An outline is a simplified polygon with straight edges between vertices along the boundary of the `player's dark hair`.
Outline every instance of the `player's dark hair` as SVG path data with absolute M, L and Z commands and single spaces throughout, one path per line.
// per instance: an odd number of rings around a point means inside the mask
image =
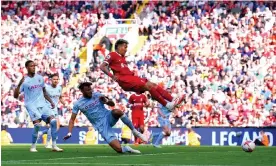
M 85 87 L 87 86 L 91 86 L 93 84 L 90 82 L 83 82 L 79 84 L 78 88 L 81 90 Z
M 56 76 L 59 77 L 58 73 L 55 73 L 50 76 L 51 79 Z
M 29 64 L 35 61 L 29 60 L 25 62 L 25 67 L 28 67 Z
M 123 39 L 120 39 L 116 41 L 115 46 L 115 50 L 117 50 L 118 46 L 124 44 L 129 44 L 128 41 L 127 41 Z

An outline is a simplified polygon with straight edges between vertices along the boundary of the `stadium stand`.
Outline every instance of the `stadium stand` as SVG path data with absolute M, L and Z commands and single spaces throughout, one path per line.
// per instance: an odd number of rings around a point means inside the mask
M 157 1 L 150 1 L 144 4 L 133 2 L 49 2 L 3 2 L 1 11 L 2 17 L 2 42 L 1 46 L 2 94 L 1 99 L 2 123 L 11 127 L 28 127 L 26 116 L 21 100 L 15 100 L 12 96 L 12 90 L 24 73 L 24 61 L 28 59 L 36 59 L 38 71 L 45 76 L 46 81 L 49 74 L 58 72 L 63 80 L 66 100 L 69 106 L 81 95 L 74 85 L 79 81 L 92 80 L 95 91 L 99 90 L 117 102 L 117 108 L 127 111 L 126 104 L 129 93 L 125 93 L 118 85 L 102 73 L 98 67 L 109 51 L 105 46 L 97 50 L 97 61 L 89 62 L 90 66 L 86 69 L 84 65 L 86 58 L 79 56 L 90 39 L 106 24 L 117 24 L 116 19 L 129 18 L 132 14 L 139 27 L 139 44 L 131 50 L 127 59 L 131 69 L 135 70 L 137 74 L 172 90 L 175 95 L 187 93 L 186 103 L 177 110 L 171 117 L 171 122 L 174 127 L 186 126 L 188 124 L 195 126 L 235 126 L 239 127 L 254 126 L 276 126 L 276 25 L 275 21 L 276 9 L 275 2 L 216 2 L 194 1 L 181 2 Z M 145 112 L 149 126 L 154 127 L 159 125 L 156 119 L 158 111 L 154 108 L 147 108 Z M 66 108 L 60 107 L 60 119 L 63 126 L 67 126 L 71 114 L 70 107 Z M 82 115 L 77 118 L 77 126 L 87 126 L 88 122 Z M 134 13 L 139 8 L 140 13 Z M 152 105 L 157 106 L 153 101 Z

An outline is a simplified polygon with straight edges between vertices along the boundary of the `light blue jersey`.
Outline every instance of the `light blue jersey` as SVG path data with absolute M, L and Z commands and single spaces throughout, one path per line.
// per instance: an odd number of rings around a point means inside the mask
M 59 85 L 54 88 L 52 85 L 46 85 L 45 88 L 49 96 L 55 105 L 55 108 L 53 109 L 50 110 L 52 110 L 54 115 L 57 117 L 58 115 L 58 105 L 59 99 L 62 93 L 62 87 L 60 86 Z M 51 104 L 47 101 L 48 104 L 50 108 L 51 108 Z
M 170 111 L 165 107 L 163 105 L 159 104 L 159 106 L 160 112 L 164 115 L 162 116 L 166 116 L 164 117 L 168 119 L 171 114 L 171 111 Z M 160 117 L 162 117 L 159 113 L 158 115 Z
M 171 124 L 170 123 L 169 118 L 171 114 L 171 112 L 165 107 L 160 104 L 159 105 L 159 109 L 162 114 L 162 116 L 158 111 L 158 118 L 157 118 L 159 123 L 161 127 L 167 126 L 167 127 L 171 128 Z M 163 117 L 164 116 L 166 117 Z
M 59 85 L 54 88 L 52 85 L 46 85 L 45 88 L 49 96 L 52 100 L 55 105 L 56 108 L 58 105 L 59 99 L 62 93 L 62 87 L 60 86 Z M 48 103 L 50 104 L 49 101 Z
M 74 104 L 73 109 L 73 113 L 77 114 L 79 110 L 83 113 L 92 124 L 94 127 L 98 129 L 102 124 L 103 122 L 103 120 L 110 111 L 105 108 L 104 104 L 100 101 L 99 97 L 104 95 L 101 94 L 96 92 L 97 93 L 93 93 L 91 98 L 86 98 L 82 97 L 77 101 Z
M 117 139 L 116 135 L 115 135 L 113 130 L 112 132 L 112 126 L 113 126 L 117 123 L 118 119 L 114 118 L 112 114 L 109 110 L 105 108 L 103 103 L 100 101 L 99 97 L 104 95 L 97 93 L 93 93 L 91 98 L 86 98 L 82 97 L 77 101 L 74 104 L 72 112 L 76 114 L 77 114 L 79 110 L 83 113 L 92 124 L 93 126 L 101 135 L 107 142 L 108 143 L 112 142 L 115 139 Z
M 38 74 L 35 74 L 34 77 L 25 76 L 25 79 L 23 83 L 20 87 L 20 92 L 23 92 L 24 94 L 24 98 L 25 106 L 27 107 L 32 106 L 37 107 L 41 107 L 45 106 L 46 102 L 46 100 L 43 93 L 43 88 L 45 87 L 44 80 L 42 76 Z
M 20 92 L 23 92 L 24 94 L 24 98 L 25 106 L 29 114 L 32 121 L 39 120 L 37 119 L 42 119 L 45 121 L 49 116 L 53 115 L 49 110 L 46 100 L 44 96 L 43 89 L 45 86 L 43 77 L 41 75 L 35 74 L 34 77 L 25 76 L 25 80 L 24 81 L 20 87 Z

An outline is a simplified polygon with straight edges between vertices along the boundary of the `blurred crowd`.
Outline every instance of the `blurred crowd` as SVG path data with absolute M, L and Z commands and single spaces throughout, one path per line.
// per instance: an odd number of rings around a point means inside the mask
M 32 2 L 10 3 L 2 5 L 2 51 L 2 83 L 1 88 L 5 93 L 1 96 L 2 112 L 2 121 L 13 127 L 25 127 L 22 100 L 18 101 L 13 98 L 11 89 L 15 86 L 24 73 L 23 66 L 24 61 L 29 58 L 36 59 L 39 71 L 47 78 L 47 74 L 54 72 L 59 72 L 65 86 L 73 73 L 77 73 L 80 64 L 77 56 L 81 49 L 92 36 L 105 24 L 114 24 L 118 18 L 128 18 L 133 12 L 139 26 L 139 34 L 149 36 L 141 51 L 134 55 L 129 55 L 127 59 L 129 66 L 136 74 L 160 85 L 169 90 L 176 96 L 186 93 L 186 102 L 181 107 L 175 110 L 170 119 L 173 127 L 180 127 L 189 124 L 196 126 L 235 126 L 239 127 L 254 126 L 276 126 L 276 28 L 275 23 L 276 7 L 274 2 L 216 2 L 194 1 L 178 2 L 160 1 L 150 1 L 139 14 L 135 13 L 139 4 L 132 2 L 59 2 L 52 3 Z M 126 106 L 130 93 L 125 92 L 112 80 L 98 69 L 100 64 L 109 51 L 104 47 L 98 53 L 95 61 L 91 64 L 91 68 L 79 81 L 92 80 L 95 91 L 100 91 L 116 101 L 116 107 L 130 113 Z M 148 126 L 158 127 L 157 116 L 157 103 L 150 100 L 151 107 L 145 108 L 146 122 Z M 70 106 L 80 96 L 80 92 L 74 87 L 65 92 L 66 100 Z M 60 107 L 60 119 L 62 125 L 67 125 L 71 114 L 71 109 Z M 77 120 L 76 126 L 87 126 L 89 121 L 81 114 Z M 118 10 L 120 5 L 123 11 Z M 34 16 L 28 17 L 34 12 Z
M 275 2 L 203 2 L 199 1 L 181 2 L 154 1 L 148 3 L 139 14 L 134 14 L 134 18 L 138 20 L 140 35 L 145 35 L 149 37 L 141 51 L 136 55 L 127 56 L 129 67 L 135 71 L 137 75 L 144 77 L 172 91 L 174 95 L 187 94 L 186 103 L 172 114 L 171 121 L 173 126 L 178 127 L 190 124 L 194 126 L 236 126 L 240 127 L 251 126 L 276 126 L 276 61 L 275 57 L 276 49 Z M 97 68 L 93 68 L 93 72 L 88 74 L 88 78 L 94 78 L 96 87 L 121 103 L 126 103 L 129 94 L 122 91 L 112 80 L 106 81 L 107 77 Z M 153 127 L 160 126 L 156 120 L 158 108 L 146 108 L 145 114 L 147 118 L 148 125 Z M 100 56 L 107 56 L 101 52 Z M 121 90 L 112 90 L 116 88 Z M 153 103 L 154 107 L 158 105 Z
M 46 84 L 50 82 L 48 78 L 51 74 L 58 73 L 62 84 L 65 87 L 73 76 L 79 73 L 80 65 L 80 58 L 78 57 L 83 48 L 86 44 L 104 24 L 111 24 L 116 19 L 129 17 L 138 7 L 140 3 L 132 2 L 115 2 L 71 1 L 59 1 L 55 2 L 51 1 L 48 2 L 44 1 L 4 1 L 1 4 L 1 72 L 1 115 L 3 124 L 7 124 L 11 127 L 24 127 L 28 126 L 27 117 L 22 98 L 18 100 L 13 98 L 13 90 L 17 85 L 22 76 L 26 74 L 24 64 L 28 59 L 35 60 L 37 72 L 44 76 Z M 74 89 L 69 89 L 65 93 L 65 98 L 68 103 L 76 100 L 77 96 Z M 61 108 L 61 112 L 67 111 L 67 108 Z

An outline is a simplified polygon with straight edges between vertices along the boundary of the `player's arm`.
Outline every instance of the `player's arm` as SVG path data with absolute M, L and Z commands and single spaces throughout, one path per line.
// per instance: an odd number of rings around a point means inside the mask
M 117 81 L 117 77 L 112 74 L 109 69 L 109 65 L 111 64 L 113 59 L 112 58 L 111 54 L 107 55 L 104 61 L 100 66 L 100 69 L 107 75 L 115 81 Z
M 144 97 L 145 107 L 150 107 L 150 103 L 145 94 Z
M 65 107 L 66 104 L 63 97 L 63 94 L 61 94 L 60 98 L 59 96 L 59 100 Z
M 44 86 L 43 88 L 43 92 L 45 99 L 49 101 L 49 104 L 50 102 L 53 109 L 55 106 L 55 105 L 52 100 L 49 96 Z
M 69 119 L 68 133 L 63 139 L 65 140 L 69 139 L 72 135 L 72 131 L 74 126 L 74 124 L 77 114 L 76 113 L 72 113 L 70 120 Z
M 111 78 L 116 81 L 116 79 L 114 75 L 110 72 L 108 63 L 107 62 L 103 62 L 100 66 L 100 69 L 107 75 Z
M 25 77 L 23 77 L 20 81 L 17 87 L 15 88 L 14 93 L 14 98 L 18 98 L 20 93 L 20 88 L 24 81 Z
M 113 107 L 114 105 L 115 107 L 115 104 L 112 100 L 105 96 L 100 96 L 100 100 L 102 103 Z
M 134 104 L 133 99 L 133 95 L 131 95 L 127 104 L 127 108 L 131 108 L 133 105 Z

